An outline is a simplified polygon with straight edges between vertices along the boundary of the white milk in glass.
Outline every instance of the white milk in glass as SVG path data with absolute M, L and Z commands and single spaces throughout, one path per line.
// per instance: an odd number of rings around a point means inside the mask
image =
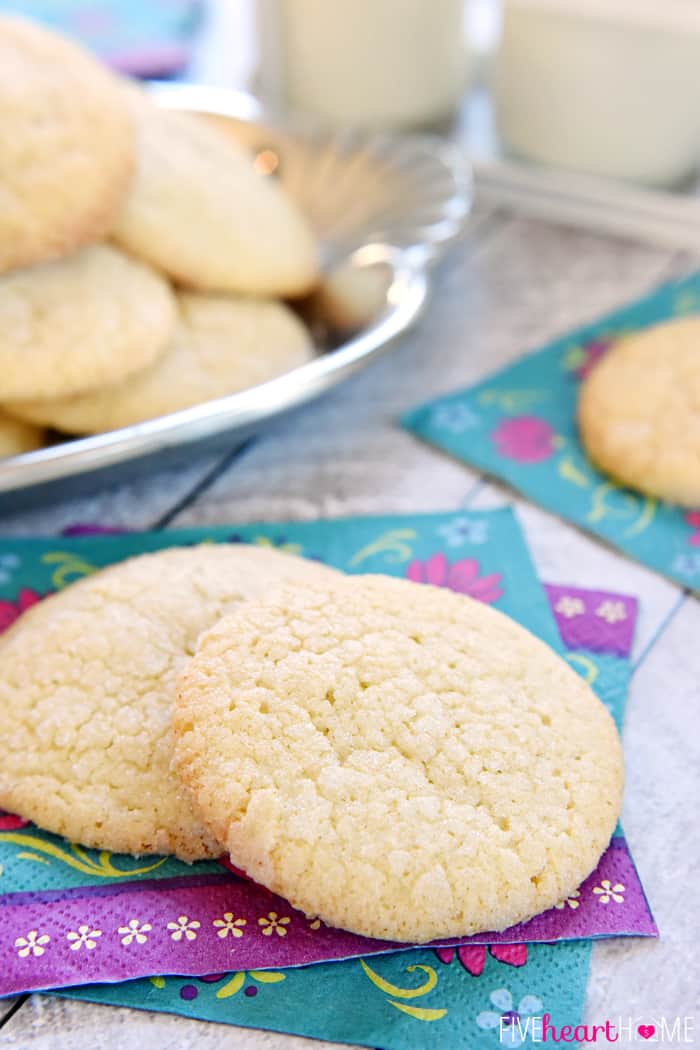
M 258 0 L 258 28 L 260 44 L 260 86 L 265 98 L 277 107 L 314 114 L 333 124 L 369 127 L 421 127 L 440 123 L 451 117 L 466 86 L 467 52 L 464 26 L 465 0 Z

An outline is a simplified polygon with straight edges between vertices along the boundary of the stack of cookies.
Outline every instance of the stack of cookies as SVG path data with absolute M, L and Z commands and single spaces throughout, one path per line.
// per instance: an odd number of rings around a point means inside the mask
M 308 331 L 281 299 L 305 295 L 317 280 L 317 250 L 312 231 L 278 182 L 258 174 L 248 153 L 228 134 L 204 119 L 156 107 L 142 90 L 110 73 L 73 43 L 21 19 L 0 18 L 0 454 L 11 454 L 40 446 L 45 425 L 75 434 L 89 434 L 133 423 L 253 386 L 304 363 L 313 355 Z
M 623 767 L 620 743 L 610 716 L 586 684 L 545 645 L 502 614 L 461 594 L 382 576 L 349 576 L 280 552 L 252 547 L 207 545 L 143 555 L 89 576 L 31 608 L 0 641 L 0 806 L 90 847 L 132 853 L 173 853 L 187 861 L 229 853 L 233 864 L 310 916 L 372 938 L 416 943 L 506 928 L 551 907 L 573 892 L 595 867 L 614 829 L 621 803 Z

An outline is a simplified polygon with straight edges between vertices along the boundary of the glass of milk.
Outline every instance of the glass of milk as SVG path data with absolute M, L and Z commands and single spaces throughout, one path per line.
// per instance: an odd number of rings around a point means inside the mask
M 511 150 L 535 161 L 597 175 L 627 179 L 653 186 L 669 186 L 680 182 L 697 170 L 700 154 L 700 0 L 505 0 L 503 37 L 497 64 L 498 123 L 501 135 Z
M 447 121 L 453 114 L 465 88 L 467 76 L 467 50 L 464 24 L 465 0 L 258 0 L 258 25 L 260 56 L 260 89 L 266 101 L 277 107 L 312 114 L 333 125 L 370 128 L 435 126 Z

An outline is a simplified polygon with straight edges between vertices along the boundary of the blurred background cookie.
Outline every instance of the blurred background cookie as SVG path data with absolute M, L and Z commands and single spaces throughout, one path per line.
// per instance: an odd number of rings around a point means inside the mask
M 102 243 L 85 249 L 68 258 L 8 274 L 0 279 L 0 403 L 17 399 L 61 397 L 120 380 L 150 363 L 164 350 L 174 328 L 176 313 L 175 299 L 166 280 L 149 267 Z
M 594 464 L 621 483 L 647 494 L 692 508 L 700 505 L 700 317 L 692 316 L 670 321 L 625 338 L 613 346 L 594 367 L 581 387 L 578 410 L 581 441 Z
M 117 80 L 93 58 L 65 38 L 18 18 L 0 16 L 0 273 L 58 257 L 102 237 L 110 227 L 122 201 L 134 166 L 135 140 L 133 120 Z
M 146 96 L 132 89 L 127 92 L 138 127 L 137 169 L 128 194 L 112 231 L 116 240 L 134 254 L 156 266 L 182 284 L 205 291 L 230 291 L 270 297 L 304 295 L 317 279 L 317 257 L 315 239 L 305 219 L 277 183 L 254 170 L 252 157 L 230 137 L 196 116 L 166 111 L 153 105 Z
M 165 353 L 150 366 L 117 385 L 63 399 L 17 403 L 11 407 L 21 418 L 45 423 L 69 433 L 94 433 L 125 426 L 233 393 L 269 380 L 305 363 L 313 357 L 313 350 L 307 330 L 289 308 L 278 302 L 181 292 L 178 296 L 179 318 L 174 335 Z

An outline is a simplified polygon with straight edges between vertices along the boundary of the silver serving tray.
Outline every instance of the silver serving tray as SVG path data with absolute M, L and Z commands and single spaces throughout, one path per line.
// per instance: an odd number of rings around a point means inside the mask
M 320 395 L 369 363 L 417 320 L 429 294 L 429 267 L 461 231 L 471 206 L 471 175 L 463 155 L 438 138 L 328 132 L 308 127 L 287 128 L 264 113 L 253 96 L 194 85 L 158 84 L 152 88 L 157 103 L 167 107 L 225 118 L 232 132 L 245 141 L 268 167 L 271 160 L 278 176 L 305 211 L 319 236 L 323 266 L 326 270 L 342 264 L 357 268 L 388 267 L 386 298 L 367 325 L 339 345 L 323 351 L 310 363 L 254 388 L 132 426 L 92 437 L 67 440 L 33 452 L 0 461 L 0 512 L 93 488 L 138 471 L 138 463 L 152 470 L 154 456 L 164 461 L 196 444 L 238 445 L 271 419 Z

